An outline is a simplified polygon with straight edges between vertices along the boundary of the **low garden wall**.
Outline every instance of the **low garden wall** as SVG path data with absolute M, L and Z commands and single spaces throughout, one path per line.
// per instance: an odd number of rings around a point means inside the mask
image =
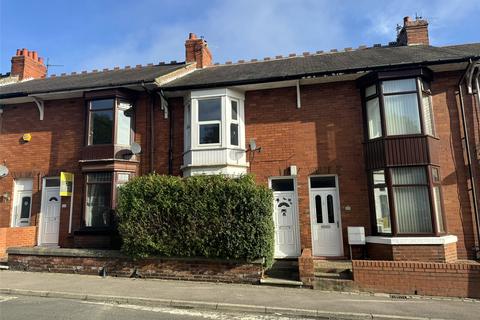
M 108 250 L 76 249 L 21 248 L 9 248 L 8 253 L 8 263 L 11 270 L 83 274 L 94 275 L 103 275 L 103 269 L 107 276 L 151 278 L 179 280 L 212 281 L 234 283 L 258 283 L 263 275 L 263 260 L 249 262 L 233 260 L 198 258 L 152 257 L 136 260 L 124 255 L 120 251 Z
M 405 262 L 393 261 L 357 260 L 353 260 L 353 274 L 355 283 L 357 288 L 364 291 L 383 292 L 411 295 L 445 296 L 460 297 L 480 298 L 480 263 L 464 263 L 460 262 L 454 263 Z

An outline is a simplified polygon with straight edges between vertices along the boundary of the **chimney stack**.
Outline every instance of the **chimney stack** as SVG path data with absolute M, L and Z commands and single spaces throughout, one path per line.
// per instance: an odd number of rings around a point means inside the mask
M 16 55 L 12 57 L 11 62 L 11 76 L 18 76 L 20 80 L 33 78 L 34 79 L 45 78 L 47 73 L 47 69 L 44 63 L 43 58 L 39 57 L 36 51 L 30 51 L 24 48 L 22 49 L 17 49 Z
M 212 55 L 205 40 L 201 38 L 199 39 L 194 33 L 190 33 L 188 38 L 185 43 L 186 53 L 186 63 L 196 62 L 196 68 L 203 68 L 212 65 Z
M 402 46 L 409 45 L 429 45 L 428 26 L 428 21 L 418 18 L 413 21 L 408 16 L 403 19 L 404 23 L 397 36 L 397 44 Z

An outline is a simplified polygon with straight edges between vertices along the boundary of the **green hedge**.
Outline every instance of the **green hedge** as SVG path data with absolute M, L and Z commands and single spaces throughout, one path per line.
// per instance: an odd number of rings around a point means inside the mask
M 265 257 L 267 268 L 273 262 L 274 231 L 272 213 L 272 192 L 265 187 L 257 186 L 250 175 L 234 179 L 223 176 L 199 176 L 184 178 L 152 174 L 135 178 L 120 188 L 117 208 L 119 231 L 123 241 L 122 250 L 129 255 L 136 257 L 146 257 L 156 255 L 188 257 L 202 257 L 252 260 Z

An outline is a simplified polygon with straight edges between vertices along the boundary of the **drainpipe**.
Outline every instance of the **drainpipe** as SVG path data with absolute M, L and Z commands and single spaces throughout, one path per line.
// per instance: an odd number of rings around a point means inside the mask
M 467 68 L 461 78 L 458 84 L 460 107 L 462 119 L 462 126 L 465 142 L 465 148 L 467 155 L 467 160 L 469 175 L 471 183 L 471 190 L 475 221 L 477 237 L 475 247 L 476 245 L 476 249 L 477 258 L 479 258 L 480 236 L 480 219 L 478 209 L 477 197 L 476 182 L 472 168 L 472 156 L 470 148 L 468 131 L 468 127 L 465 113 L 463 93 L 462 84 L 466 78 L 468 74 L 472 72 L 472 68 L 475 68 L 475 63 L 470 60 L 470 62 Z M 478 78 L 476 81 L 476 86 L 478 90 Z
M 145 86 L 144 82 L 142 82 L 142 86 L 146 93 L 148 94 L 150 102 L 150 134 L 150 143 L 149 147 L 150 151 L 149 168 L 149 171 L 152 172 L 154 171 L 153 166 L 154 168 L 154 138 L 155 130 L 154 123 L 155 125 L 154 116 L 154 109 L 155 95 Z
M 163 111 L 167 114 L 168 114 L 169 120 L 169 136 L 168 157 L 168 174 L 171 175 L 173 174 L 173 131 L 174 127 L 173 114 L 174 114 L 173 109 L 166 106 L 165 105 L 166 110 Z M 164 94 L 163 90 L 157 91 L 157 93 L 160 97 L 162 101 L 162 99 L 166 101 L 167 101 L 167 99 Z

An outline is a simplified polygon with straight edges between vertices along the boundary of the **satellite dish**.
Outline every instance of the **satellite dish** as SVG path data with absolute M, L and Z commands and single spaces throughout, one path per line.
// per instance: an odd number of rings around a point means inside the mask
M 7 176 L 9 172 L 8 168 L 4 165 L 0 165 L 0 178 L 6 177 Z
M 141 153 L 141 147 L 138 143 L 134 142 L 131 145 L 131 150 L 132 154 L 136 155 Z

